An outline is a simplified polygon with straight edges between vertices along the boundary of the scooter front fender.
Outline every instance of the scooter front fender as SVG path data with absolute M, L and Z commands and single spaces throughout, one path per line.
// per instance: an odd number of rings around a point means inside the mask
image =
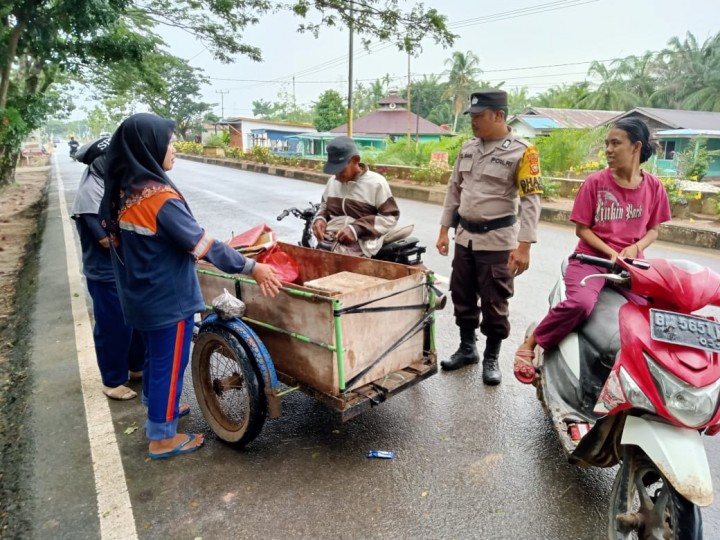
M 634 416 L 627 416 L 621 440 L 622 445 L 634 445 L 640 447 L 655 464 L 673 488 L 692 503 L 702 507 L 710 505 L 713 500 L 713 490 L 710 469 L 701 435 L 697 430 L 683 428 Z

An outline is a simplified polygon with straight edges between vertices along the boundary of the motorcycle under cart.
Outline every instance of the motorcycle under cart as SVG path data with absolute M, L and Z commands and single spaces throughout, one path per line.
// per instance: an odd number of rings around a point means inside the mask
M 372 259 L 414 266 L 422 265 L 422 254 L 426 251 L 425 247 L 419 244 L 419 240 L 411 235 L 414 226 L 411 225 L 395 229 L 386 236 L 384 243 L 379 252 Z M 308 207 L 303 209 L 291 208 L 283 210 L 281 214 L 276 217 L 279 222 L 290 214 L 304 222 L 304 226 L 301 240 L 298 245 L 309 248 L 320 248 L 312 232 L 312 222 L 319 208 L 320 204 L 310 202 Z
M 604 287 L 590 317 L 554 349 L 536 351 L 537 374 L 533 383 L 545 411 L 550 418 L 571 463 L 583 467 L 611 467 L 620 464 L 609 501 L 607 538 L 613 539 L 701 539 L 703 534 L 700 507 L 713 503 L 713 487 L 702 435 L 715 435 L 720 429 L 718 398 L 720 391 L 720 325 L 715 317 L 696 313 L 707 306 L 720 306 L 720 275 L 709 269 L 685 260 L 602 259 L 575 253 L 575 260 L 609 269 L 609 273 L 591 275 L 584 279 L 604 279 L 635 294 L 626 296 L 613 287 Z M 550 295 L 551 307 L 565 299 L 564 281 L 560 280 Z

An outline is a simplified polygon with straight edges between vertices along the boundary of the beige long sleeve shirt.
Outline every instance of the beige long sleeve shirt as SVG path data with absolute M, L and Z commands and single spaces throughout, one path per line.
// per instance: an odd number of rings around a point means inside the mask
M 441 218 L 441 226 L 453 227 L 453 217 L 456 211 L 467 221 L 486 221 L 520 213 L 518 222 L 511 226 L 482 233 L 472 233 L 464 229 L 461 225 L 457 225 L 455 242 L 466 247 L 472 242 L 472 250 L 502 251 L 515 249 L 519 241 L 535 243 L 541 207 L 541 197 L 542 191 L 540 167 L 537 149 L 527 141 L 510 132 L 504 139 L 492 141 L 484 141 L 478 138 L 470 140 L 463 146 L 455 164 L 448 189 Z

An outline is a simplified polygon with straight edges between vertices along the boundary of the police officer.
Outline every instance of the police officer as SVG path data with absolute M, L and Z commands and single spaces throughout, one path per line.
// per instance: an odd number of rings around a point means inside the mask
M 486 339 L 483 361 L 483 383 L 497 386 L 501 381 L 498 359 L 502 340 L 508 337 L 510 329 L 508 302 L 514 291 L 513 278 L 529 268 L 530 245 L 536 241 L 536 232 L 540 211 L 542 189 L 537 149 L 528 142 L 512 133 L 506 122 L 508 109 L 506 92 L 494 88 L 473 93 L 466 114 L 470 114 L 474 138 L 464 145 L 456 161 L 444 205 L 439 236 L 436 245 L 441 255 L 447 255 L 449 248 L 448 230 L 455 227 L 455 247 L 450 285 L 456 323 L 460 330 L 460 347 L 449 359 L 440 363 L 444 370 L 452 370 L 479 362 L 475 332 L 478 324 Z

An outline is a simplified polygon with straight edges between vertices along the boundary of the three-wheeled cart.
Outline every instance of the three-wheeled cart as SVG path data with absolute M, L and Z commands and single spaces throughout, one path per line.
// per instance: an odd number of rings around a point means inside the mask
M 240 319 L 223 320 L 210 311 L 200 323 L 192 355 L 192 376 L 198 403 L 207 421 L 220 439 L 238 446 L 246 445 L 258 435 L 268 414 L 272 418 L 281 416 L 281 396 L 299 389 L 338 413 L 342 421 L 348 420 L 437 372 L 434 336 L 435 309 L 444 303 L 433 286 L 434 275 L 416 267 L 343 255 L 280 243 L 279 248 L 297 262 L 300 274 L 296 284 L 287 283 L 275 298 L 264 297 L 255 281 L 245 276 L 223 274 L 208 263 L 199 262 L 198 273 L 206 305 L 226 289 L 247 304 L 246 314 Z

